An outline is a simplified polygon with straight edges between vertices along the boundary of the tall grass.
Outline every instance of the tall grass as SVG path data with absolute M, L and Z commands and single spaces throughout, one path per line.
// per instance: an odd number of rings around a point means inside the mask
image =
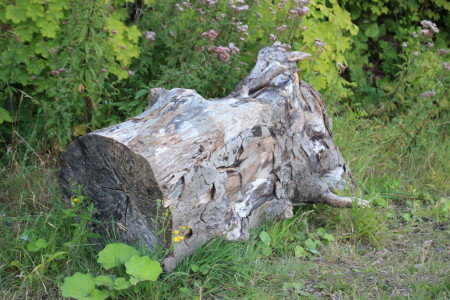
M 443 256 L 448 243 L 444 237 L 448 231 L 449 210 L 448 185 L 450 148 L 442 125 L 429 123 L 416 138 L 411 147 L 411 137 L 395 124 L 386 124 L 378 120 L 368 120 L 347 112 L 334 119 L 334 132 L 336 142 L 358 181 L 359 195 L 373 203 L 371 208 L 336 209 L 319 205 L 303 207 L 296 211 L 295 218 L 268 223 L 252 233 L 249 241 L 229 242 L 222 239 L 213 240 L 187 258 L 171 274 L 163 274 L 157 282 L 139 284 L 136 288 L 119 294 L 120 299 L 204 299 L 223 298 L 272 299 L 308 297 L 312 299 L 327 297 L 350 298 L 367 298 L 374 293 L 383 299 L 400 294 L 397 289 L 403 289 L 403 294 L 410 298 L 417 294 L 421 297 L 444 298 L 449 296 L 444 267 L 448 260 Z M 0 259 L 1 299 L 46 298 L 57 299 L 61 297 L 58 287 L 64 278 L 78 271 L 96 274 L 100 269 L 96 262 L 98 248 L 86 241 L 89 232 L 64 212 L 67 207 L 62 201 L 56 175 L 57 167 L 56 160 L 40 155 L 36 149 L 29 149 L 26 155 L 18 155 L 11 152 L 0 169 L 0 224 L 2 249 Z M 318 239 L 316 232 L 321 226 L 337 240 L 332 243 L 323 243 L 318 249 L 320 253 L 303 257 L 295 257 L 295 247 L 302 244 L 306 238 Z M 389 286 L 380 283 L 385 273 L 379 271 L 395 265 L 395 272 L 409 277 Z M 259 234 L 262 229 L 270 236 L 271 255 L 265 255 Z M 36 251 L 29 245 L 40 238 L 45 239 L 47 246 Z M 367 284 L 367 272 L 381 279 L 371 286 Z M 415 279 L 425 275 L 429 282 L 425 285 Z M 433 246 L 429 249 L 422 245 L 427 240 L 433 240 Z M 361 271 L 349 274 L 348 268 L 354 268 L 355 263 Z M 401 253 L 407 253 L 408 259 L 401 260 Z M 402 243 L 406 239 L 416 247 Z M 417 269 L 419 264 L 426 265 L 425 269 Z M 336 281 L 326 281 L 330 275 Z

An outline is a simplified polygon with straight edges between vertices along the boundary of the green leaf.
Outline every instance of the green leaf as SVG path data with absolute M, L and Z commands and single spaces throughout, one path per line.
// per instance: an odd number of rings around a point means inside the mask
M 22 21 L 25 21 L 27 18 L 25 11 L 20 8 L 13 5 L 8 5 L 6 8 L 6 18 L 13 21 L 13 23 L 18 24 Z
M 41 238 L 38 239 L 38 240 L 30 242 L 27 246 L 27 249 L 31 252 L 36 252 L 42 249 L 47 247 L 48 245 L 47 241 L 45 239 Z
M 94 289 L 91 294 L 90 296 L 82 298 L 84 299 L 82 300 L 103 300 L 109 297 L 109 293 L 108 295 L 106 292 L 96 289 Z
M 107 245 L 103 250 L 99 252 L 99 257 L 97 261 L 99 263 L 107 270 L 114 267 L 117 267 L 129 260 L 133 256 L 141 254 L 134 248 L 122 243 L 113 243 Z
M 269 246 L 271 241 L 271 239 L 269 235 L 266 231 L 262 231 L 259 236 L 262 242 L 267 245 Z
M 316 243 L 311 239 L 307 239 L 304 243 L 305 243 L 305 247 L 309 250 L 315 250 L 317 247 Z
M 0 108 L 0 123 L 1 125 L 4 121 L 8 122 L 12 122 L 13 121 L 10 114 L 9 113 L 9 112 L 1 107 Z
M 48 245 L 47 241 L 45 239 L 41 238 L 40 238 L 36 241 L 36 245 L 41 248 L 46 248 Z
M 262 253 L 266 256 L 271 256 L 273 252 L 271 248 L 269 246 L 265 245 L 264 246 L 262 249 Z
M 27 17 L 29 17 L 34 21 L 35 21 L 39 18 L 37 17 L 43 16 L 43 14 L 44 10 L 42 5 L 30 4 L 27 7 L 26 13 Z
M 59 28 L 58 24 L 55 23 L 55 22 L 49 21 L 51 22 L 37 24 L 40 28 L 40 31 L 43 37 L 53 38 L 56 36 L 56 32 Z
M 295 257 L 305 257 L 307 254 L 306 250 L 302 247 L 300 246 L 296 246 L 294 251 L 295 253 Z
M 200 272 L 204 275 L 206 275 L 209 271 L 209 266 L 207 265 L 202 265 L 200 269 Z
M 95 278 L 95 285 L 99 286 L 103 286 L 112 287 L 114 286 L 114 276 L 110 275 L 101 275 L 96 277 Z
M 155 281 L 158 277 L 162 271 L 162 269 L 159 262 L 151 260 L 148 256 L 138 257 L 140 256 L 132 256 L 125 264 L 126 268 L 126 272 L 134 278 L 135 278 L 139 281 L 144 281 L 148 280 L 151 281 Z M 134 283 L 130 281 L 134 286 L 137 282 Z
M 327 233 L 326 232 L 323 236 L 324 239 L 330 242 L 334 241 L 335 239 L 331 234 Z
M 131 277 L 130 280 L 129 280 L 132 285 L 136 285 L 139 281 L 137 278 Z
M 144 96 L 145 95 L 149 94 L 149 90 L 147 89 L 142 89 L 138 91 L 135 96 L 135 99 L 138 99 Z
M 200 268 L 198 265 L 194 264 L 191 265 L 191 269 L 193 272 L 197 272 L 201 269 Z
M 119 290 L 121 290 L 129 288 L 131 285 L 129 281 L 126 278 L 120 277 L 114 281 L 114 289 Z
M 319 228 L 317 231 L 317 235 L 321 237 L 326 233 L 326 230 L 323 228 Z
M 378 37 L 379 31 L 378 24 L 375 22 L 369 25 L 364 32 L 366 36 L 367 36 L 371 38 L 376 38 Z
M 15 33 L 17 37 L 19 37 L 22 42 L 24 42 L 31 41 L 33 37 L 33 30 L 29 27 L 31 26 L 20 26 L 15 29 Z
M 308 251 L 316 255 L 319 255 L 320 253 L 320 252 L 314 249 L 308 249 Z
M 405 213 L 401 216 L 407 221 L 411 221 L 412 219 L 410 214 L 409 213 Z
M 126 29 L 128 38 L 132 41 L 136 43 L 138 42 L 141 35 L 141 33 L 138 29 L 136 25 L 134 25 Z
M 84 274 L 77 272 L 73 276 L 64 278 L 64 284 L 60 287 L 62 294 L 62 296 L 67 298 L 82 299 L 89 297 L 95 288 L 95 282 L 94 278 L 92 274 Z

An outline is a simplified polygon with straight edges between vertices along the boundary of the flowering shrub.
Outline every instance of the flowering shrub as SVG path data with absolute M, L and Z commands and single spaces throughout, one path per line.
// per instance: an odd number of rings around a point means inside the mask
M 339 76 L 342 71 L 336 64 L 346 62 L 342 55 L 350 46 L 350 39 L 347 35 L 355 34 L 357 29 L 351 22 L 349 15 L 344 13 L 335 0 L 330 2 L 321 0 L 311 1 L 307 0 L 297 1 L 213 1 L 181 2 L 180 1 L 153 2 L 140 8 L 143 12 L 137 21 L 138 26 L 144 31 L 157 32 L 155 39 L 150 42 L 143 40 L 141 59 L 132 68 L 138 70 L 141 81 L 136 88 L 159 86 L 170 88 L 178 87 L 193 88 L 206 97 L 221 97 L 230 92 L 241 78 L 250 70 L 260 49 L 275 43 L 289 49 L 317 53 L 313 62 L 307 62 L 301 65 L 303 78 L 312 82 L 320 91 L 333 90 L 340 98 L 350 94 L 349 83 Z M 330 46 L 319 48 L 315 46 L 316 39 L 321 39 Z M 327 49 L 327 54 L 318 55 Z M 332 7 L 328 7 L 326 3 L 332 3 Z
M 450 8 L 448 2 L 439 0 L 424 1 L 414 0 L 406 2 L 399 0 L 383 1 L 379 0 L 359 2 L 356 6 L 354 1 L 344 0 L 337 1 L 351 14 L 352 21 L 360 28 L 358 35 L 353 39 L 354 47 L 345 55 L 349 66 L 345 76 L 358 85 L 354 87 L 356 96 L 345 100 L 349 105 L 361 107 L 368 112 L 370 116 L 379 116 L 386 111 L 380 107 L 388 105 L 385 95 L 385 90 L 391 86 L 395 86 L 403 67 L 408 65 L 409 55 L 419 55 L 419 51 L 411 42 L 414 38 L 432 37 L 436 46 L 435 50 L 448 47 L 448 34 L 443 30 L 438 31 L 438 27 L 449 28 L 450 22 L 448 15 Z M 401 110 L 396 113 L 395 108 L 390 106 L 390 114 L 402 114 Z M 429 21 L 421 25 L 427 26 L 419 26 L 424 19 Z M 442 61 L 445 57 L 437 58 Z M 414 37 L 410 34 L 415 31 Z
M 389 5 L 384 2 L 366 2 L 359 6 L 344 0 L 285 0 L 267 1 L 238 0 L 160 1 L 149 0 L 130 2 L 125 0 L 113 1 L 78 1 L 56 0 L 48 2 L 29 0 L 9 0 L 0 3 L 0 21 L 4 33 L 0 39 L 2 68 L 0 72 L 0 124 L 5 121 L 18 121 L 10 125 L 0 127 L 0 132 L 7 142 L 14 140 L 12 127 L 19 131 L 32 127 L 55 148 L 59 149 L 74 137 L 138 113 L 147 106 L 145 97 L 151 87 L 160 86 L 168 89 L 178 87 L 195 89 L 205 97 L 222 97 L 231 91 L 242 77 L 248 73 L 260 49 L 273 44 L 313 54 L 312 60 L 302 61 L 299 66 L 301 78 L 309 82 L 325 95 L 327 101 L 339 103 L 344 101 L 349 105 L 362 103 L 369 114 L 400 108 L 408 109 L 411 105 L 399 104 L 398 97 L 411 97 L 405 91 L 407 86 L 418 95 L 425 93 L 430 98 L 439 97 L 439 87 L 435 88 L 437 94 L 433 95 L 409 82 L 410 75 L 398 77 L 401 63 L 412 64 L 440 64 L 442 72 L 448 70 L 449 64 L 441 54 L 424 54 L 431 49 L 445 49 L 443 45 L 445 31 L 439 30 L 438 15 L 434 15 L 427 7 L 447 7 L 439 1 L 430 1 L 422 12 L 432 17 L 416 30 L 415 37 L 407 34 L 407 28 L 384 25 L 366 20 L 366 14 L 376 19 L 389 12 Z M 377 73 L 380 66 L 371 65 L 369 46 L 376 42 L 382 50 L 393 48 L 395 52 L 381 51 L 379 59 L 384 77 Z M 394 32 L 397 45 L 381 38 L 387 32 Z M 414 12 L 414 19 L 418 14 L 416 6 L 406 8 L 400 4 L 401 12 Z M 398 89 L 391 81 L 401 77 Z M 405 20 L 411 17 L 405 14 L 400 17 Z M 389 100 L 390 93 L 395 95 Z M 410 61 L 408 57 L 417 57 Z
M 108 123 L 105 117 L 111 110 L 109 98 L 114 88 L 108 84 L 111 78 L 123 79 L 129 76 L 128 67 L 132 59 L 139 55 L 138 40 L 141 34 L 136 26 L 126 26 L 123 22 L 127 17 L 122 7 L 126 1 L 78 1 L 74 2 L 64 0 L 46 1 L 19 0 L 15 1 L 1 1 L 0 6 L 0 20 L 2 28 L 2 35 L 0 39 L 1 56 L 0 83 L 0 107 L 6 107 L 25 128 L 35 127 L 55 145 L 65 145 L 77 131 L 76 128 L 99 127 Z

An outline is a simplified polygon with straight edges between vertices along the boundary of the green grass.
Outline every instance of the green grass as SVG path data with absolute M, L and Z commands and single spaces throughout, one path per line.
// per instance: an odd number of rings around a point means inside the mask
M 252 232 L 249 241 L 231 242 L 215 239 L 188 257 L 171 274 L 164 274 L 155 282 L 138 284 L 137 288 L 121 292 L 119 299 L 441 299 L 450 299 L 449 252 L 449 226 L 450 204 L 448 192 L 450 147 L 445 135 L 430 123 L 415 140 L 410 148 L 411 137 L 395 125 L 385 125 L 375 120 L 362 120 L 347 115 L 334 119 L 335 139 L 358 181 L 359 194 L 372 202 L 372 208 L 337 209 L 320 205 L 297 208 L 294 219 L 276 221 Z M 34 154 L 20 160 L 16 154 L 0 170 L 0 243 L 2 247 L 0 259 L 0 299 L 61 299 L 58 287 L 64 278 L 78 272 L 98 273 L 101 269 L 96 261 L 99 247 L 88 242 L 89 231 L 64 213 L 65 205 L 62 201 L 56 175 L 56 164 Z M 45 239 L 46 247 L 36 251 L 29 245 L 40 238 Z M 270 244 L 265 244 L 259 236 L 263 230 L 270 236 Z M 322 229 L 332 235 L 335 241 L 328 241 L 319 234 Z M 306 255 L 295 256 L 296 247 L 306 248 Z

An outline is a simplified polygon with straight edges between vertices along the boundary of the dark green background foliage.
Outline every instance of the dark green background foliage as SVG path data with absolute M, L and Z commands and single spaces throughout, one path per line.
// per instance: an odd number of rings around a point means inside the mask
M 448 2 L 442 0 L 374 1 L 324 0 L 303 1 L 247 1 L 248 9 L 239 9 L 243 4 L 220 1 L 211 5 L 206 1 L 197 1 L 187 5 L 177 1 L 79 1 L 57 0 L 49 1 L 13 0 L 0 3 L 1 34 L 0 39 L 0 139 L 3 155 L 8 147 L 25 148 L 31 143 L 41 150 L 59 151 L 76 136 L 123 120 L 139 113 L 147 106 L 148 90 L 153 87 L 173 88 L 178 87 L 195 89 L 205 97 L 222 97 L 229 93 L 239 81 L 251 68 L 260 49 L 277 41 L 291 45 L 292 49 L 313 53 L 313 59 L 300 64 L 302 78 L 313 84 L 338 111 L 349 108 L 361 117 L 378 117 L 386 121 L 408 122 L 408 116 L 415 115 L 417 120 L 406 126 L 414 132 L 424 123 L 446 116 L 448 109 L 448 96 L 449 72 L 442 67 L 449 54 L 439 55 L 437 50 L 448 48 L 450 22 Z M 412 37 L 413 32 L 419 33 L 424 19 L 434 22 L 441 31 L 430 37 Z M 229 58 L 221 59 L 215 47 L 230 47 L 231 42 L 240 51 L 229 54 Z M 291 10 L 305 6 L 309 10 L 303 14 L 293 14 Z M 426 98 L 419 96 L 429 90 L 437 94 Z M 215 30 L 214 39 L 202 34 Z M 317 38 L 325 44 L 318 47 Z M 279 28 L 286 24 L 285 30 Z

